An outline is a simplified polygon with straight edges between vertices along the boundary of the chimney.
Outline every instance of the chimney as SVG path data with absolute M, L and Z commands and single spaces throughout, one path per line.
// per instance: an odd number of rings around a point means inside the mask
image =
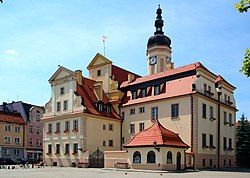
M 97 81 L 94 85 L 94 92 L 99 101 L 102 101 L 103 99 L 103 82 L 101 81 Z
M 82 71 L 80 70 L 76 70 L 75 73 L 77 81 L 78 84 L 81 85 L 82 85 Z
M 130 72 L 128 75 L 128 82 L 131 82 L 135 79 L 135 75 L 131 74 Z
M 7 103 L 5 102 L 3 102 L 3 112 L 6 112 L 6 107 Z

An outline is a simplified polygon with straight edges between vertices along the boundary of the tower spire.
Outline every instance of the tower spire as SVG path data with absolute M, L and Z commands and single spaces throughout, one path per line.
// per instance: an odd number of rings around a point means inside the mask
M 160 5 L 159 3 L 158 8 L 156 13 L 157 15 L 155 22 L 156 31 L 154 33 L 155 35 L 160 34 L 162 34 L 163 36 L 164 32 L 162 30 L 164 23 L 164 21 L 162 19 L 162 14 L 161 16 L 162 12 L 162 8 L 161 10 Z

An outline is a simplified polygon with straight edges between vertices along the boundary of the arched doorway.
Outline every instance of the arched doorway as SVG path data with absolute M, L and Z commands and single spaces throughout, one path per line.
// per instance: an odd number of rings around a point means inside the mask
M 177 170 L 181 170 L 181 154 L 179 151 L 177 154 L 176 162 Z

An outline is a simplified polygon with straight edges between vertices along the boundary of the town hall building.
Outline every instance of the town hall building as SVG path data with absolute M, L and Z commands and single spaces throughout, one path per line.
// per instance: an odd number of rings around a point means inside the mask
M 80 70 L 73 71 L 61 66 L 57 70 L 49 80 L 51 87 L 51 99 L 45 106 L 45 113 L 42 119 L 44 123 L 44 157 L 46 164 L 57 166 L 112 167 L 124 166 L 128 168 L 139 169 L 172 170 L 190 168 L 194 169 L 231 167 L 235 166 L 235 122 L 237 109 L 234 94 L 235 87 L 219 75 L 213 73 L 202 64 L 197 62 L 179 67 L 174 67 L 174 61 L 172 57 L 171 39 L 164 34 L 163 29 L 162 10 L 159 5 L 156 13 L 155 28 L 154 35 L 149 38 L 147 45 L 147 54 L 148 76 L 142 76 L 121 68 L 113 64 L 112 61 L 98 53 L 90 63 L 87 68 L 90 74 L 89 78 L 83 76 Z

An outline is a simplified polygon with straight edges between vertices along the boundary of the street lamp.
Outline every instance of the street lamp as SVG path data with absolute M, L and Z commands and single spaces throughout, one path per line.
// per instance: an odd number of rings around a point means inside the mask
M 216 87 L 216 91 L 218 96 L 218 129 L 217 127 L 218 131 L 218 135 L 217 140 L 218 149 L 217 151 L 218 157 L 217 164 L 219 169 L 220 165 L 220 97 L 222 93 L 221 88 L 221 86 L 217 84 L 214 86 Z

